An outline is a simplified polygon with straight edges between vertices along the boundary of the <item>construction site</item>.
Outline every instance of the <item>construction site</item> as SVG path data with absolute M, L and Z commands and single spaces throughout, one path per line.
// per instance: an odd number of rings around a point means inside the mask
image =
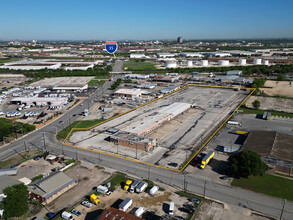
M 69 144 L 89 149 L 110 153 L 129 158 L 134 158 L 144 162 L 169 167 L 178 167 L 196 151 L 200 148 L 205 140 L 212 135 L 215 131 L 251 92 L 250 90 L 239 90 L 228 88 L 194 86 L 190 85 L 156 100 L 120 115 L 86 131 L 74 131 L 66 141 Z

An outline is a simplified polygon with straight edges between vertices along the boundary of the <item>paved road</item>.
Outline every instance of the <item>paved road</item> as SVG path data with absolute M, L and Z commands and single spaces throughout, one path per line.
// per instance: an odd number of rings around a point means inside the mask
M 63 114 L 63 116 L 57 120 L 33 133 L 29 134 L 24 138 L 1 148 L 0 149 L 0 162 L 14 155 L 18 152 L 23 152 L 25 149 L 24 139 L 27 146 L 32 146 L 39 150 L 44 148 L 52 153 L 59 154 L 63 154 L 70 157 L 88 161 L 102 166 L 114 168 L 114 169 L 140 177 L 153 180 L 160 182 L 196 193 L 205 197 L 248 208 L 265 214 L 275 218 L 279 218 L 282 212 L 283 219 L 293 219 L 293 204 L 289 202 L 284 203 L 281 199 L 274 198 L 248 191 L 238 188 L 225 186 L 193 177 L 192 175 L 179 173 L 147 165 L 105 155 L 80 149 L 69 147 L 58 142 L 55 137 L 56 131 L 61 130 L 59 121 L 63 121 L 65 126 L 77 119 L 77 116 L 73 117 L 73 113 L 78 115 L 86 106 L 90 107 L 94 104 L 90 101 L 101 97 L 103 93 L 107 92 L 109 87 L 112 82 L 107 82 L 87 99 L 83 101 L 84 105 L 75 107 Z M 42 138 L 44 133 L 45 140 Z
M 115 72 L 123 72 L 123 61 L 118 59 L 118 61 L 117 59 L 113 67 L 112 71 Z

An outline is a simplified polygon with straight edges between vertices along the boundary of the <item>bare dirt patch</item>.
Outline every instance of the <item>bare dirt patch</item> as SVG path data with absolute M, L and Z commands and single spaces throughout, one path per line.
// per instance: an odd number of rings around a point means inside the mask
M 289 97 L 293 97 L 293 84 L 292 84 L 288 81 L 275 81 L 267 80 L 264 86 L 266 88 L 261 88 L 260 91 L 262 91 L 268 95 L 272 96 L 277 95 L 285 96 Z

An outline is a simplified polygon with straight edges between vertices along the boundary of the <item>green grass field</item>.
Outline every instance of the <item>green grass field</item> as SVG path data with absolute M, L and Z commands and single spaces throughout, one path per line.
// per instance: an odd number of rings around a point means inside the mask
M 77 121 L 74 122 L 70 125 L 66 127 L 60 131 L 59 131 L 57 135 L 57 139 L 60 140 L 65 139 L 72 128 L 88 128 L 97 124 L 105 120 L 103 119 L 96 119 L 94 120 Z
M 287 113 L 274 111 L 264 110 L 259 110 L 247 108 L 240 107 L 238 110 L 242 110 L 244 111 L 240 113 L 247 114 L 262 114 L 266 111 L 267 112 L 271 112 L 272 116 L 277 116 L 286 117 L 293 118 L 293 114 L 291 113 Z
M 2 59 L 0 59 L 0 63 L 5 63 L 19 60 L 21 59 L 6 58 Z
M 136 71 L 151 70 L 156 70 L 155 66 L 154 65 L 154 64 L 148 62 L 144 62 L 138 61 L 140 62 L 131 61 L 127 61 L 129 62 L 125 62 L 124 67 L 127 67 L 129 71 L 130 70 Z
M 234 178 L 231 185 L 243 188 L 260 193 L 293 201 L 293 180 L 281 177 L 268 174 L 264 174 L 263 176 L 256 176 L 258 177 L 251 176 L 250 175 L 248 179 L 242 178 L 238 179 Z
M 88 82 L 88 86 L 100 86 L 104 84 L 105 82 L 105 80 L 102 80 L 94 79 Z

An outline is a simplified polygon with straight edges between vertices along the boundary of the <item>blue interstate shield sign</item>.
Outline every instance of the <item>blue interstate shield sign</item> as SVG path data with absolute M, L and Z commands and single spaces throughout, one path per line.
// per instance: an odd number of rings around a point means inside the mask
M 106 51 L 111 54 L 115 53 L 118 48 L 117 42 L 113 41 L 107 41 L 105 47 Z

